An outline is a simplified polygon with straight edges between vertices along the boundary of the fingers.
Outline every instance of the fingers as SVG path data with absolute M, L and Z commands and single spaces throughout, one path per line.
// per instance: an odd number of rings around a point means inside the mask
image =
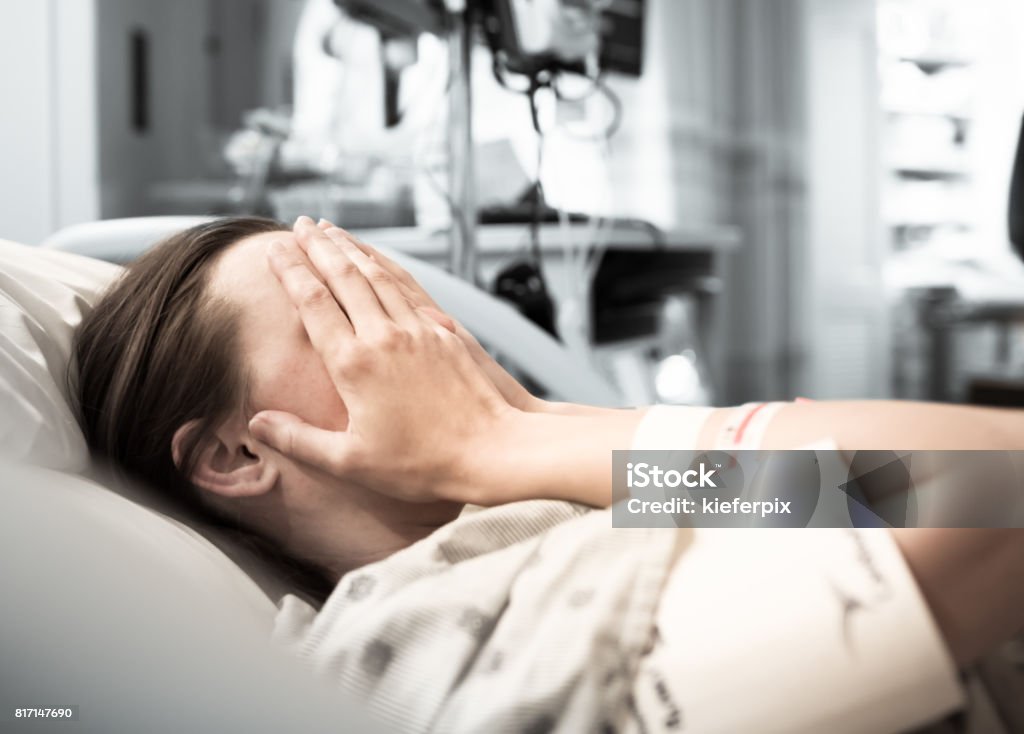
M 397 322 L 409 325 L 415 317 L 412 304 L 407 296 L 408 291 L 380 262 L 363 252 L 343 230 L 335 228 L 326 231 L 327 236 L 359 267 L 387 312 Z
M 420 324 L 419 320 L 395 278 L 384 268 L 359 249 L 345 231 L 333 227 L 326 231 L 314 225 L 309 217 L 300 217 L 295 226 L 296 237 L 319 269 L 319 262 L 334 262 L 328 266 L 335 276 L 345 275 L 344 284 L 354 281 L 352 266 L 337 264 L 337 257 L 346 258 L 357 270 L 372 291 L 380 305 L 392 320 L 407 327 Z M 379 321 L 379 313 L 367 312 L 366 324 L 375 317 Z M 359 329 L 360 316 L 350 312 L 350 317 Z M 366 299 L 360 295 L 358 304 L 367 306 Z M 335 291 L 340 300 L 344 296 Z M 327 279 L 330 273 L 322 273 Z
M 415 296 L 414 302 L 418 305 L 429 306 L 441 311 L 440 306 L 435 301 L 411 274 L 394 261 L 371 246 L 356 239 L 355 243 L 363 252 L 374 259 Z
M 341 230 L 358 249 L 377 263 L 391 274 L 402 287 L 405 294 L 415 306 L 428 306 L 440 311 L 440 307 L 411 274 L 394 261 L 371 246 L 350 233 Z M 317 226 L 325 231 L 336 228 L 335 225 L 321 218 Z
M 428 316 L 435 319 L 440 324 L 451 330 L 445 320 L 451 321 L 450 317 L 444 314 L 436 303 L 410 274 L 394 262 L 355 236 L 343 230 L 357 247 L 372 260 L 376 261 L 395 276 L 400 290 L 408 302 L 413 306 L 424 310 L 433 308 L 432 312 L 426 311 Z M 336 227 L 332 222 L 321 218 L 317 223 L 317 227 L 325 232 Z
M 320 219 L 317 224 L 318 228 L 325 232 L 334 229 L 338 229 L 346 234 L 349 240 L 363 253 L 378 263 L 394 276 L 401 292 L 407 301 L 443 329 L 458 335 L 471 347 L 475 344 L 478 351 L 483 351 L 475 339 L 450 316 L 444 312 L 415 279 L 411 274 L 395 262 L 358 238 L 338 228 L 326 219 Z
M 339 475 L 344 472 L 347 463 L 346 434 L 322 429 L 315 427 L 292 414 L 279 411 L 260 411 L 249 422 L 250 433 L 259 441 L 287 457 L 334 475 Z
M 323 358 L 354 338 L 354 331 L 351 323 L 339 306 L 328 287 L 313 275 L 295 244 L 287 241 L 274 241 L 267 252 L 271 269 L 280 281 L 291 301 L 296 307 L 304 327 L 314 347 Z
M 334 297 L 344 309 L 357 334 L 379 330 L 386 318 L 384 309 L 376 294 L 358 266 L 321 230 L 313 225 L 309 218 L 301 216 L 295 227 L 296 239 L 327 284 Z

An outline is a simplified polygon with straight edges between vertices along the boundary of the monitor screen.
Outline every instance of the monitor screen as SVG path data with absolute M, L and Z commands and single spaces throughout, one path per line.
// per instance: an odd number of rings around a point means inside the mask
M 580 44 L 571 43 L 566 47 L 554 48 L 565 40 L 558 36 L 566 30 L 552 21 L 551 15 L 559 7 L 588 6 L 591 0 L 547 0 L 542 3 L 535 0 L 480 0 L 485 20 L 484 27 L 493 50 L 503 54 L 503 63 L 508 70 L 523 74 L 532 74 L 543 69 L 561 69 L 584 73 L 584 64 L 572 53 L 580 51 Z M 601 38 L 600 67 L 604 70 L 639 76 L 642 69 L 645 0 L 609 0 L 601 10 L 599 32 Z
M 600 63 L 602 69 L 637 76 L 642 73 L 645 0 L 612 0 L 603 12 L 601 36 L 602 40 Z

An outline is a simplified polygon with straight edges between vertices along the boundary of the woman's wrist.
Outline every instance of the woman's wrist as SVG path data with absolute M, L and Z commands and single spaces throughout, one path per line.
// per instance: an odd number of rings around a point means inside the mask
M 518 406 L 524 413 L 547 414 L 556 414 L 558 406 L 563 404 L 540 398 L 528 392 L 522 402 L 522 406 Z
M 479 434 L 475 440 L 458 451 L 455 464 L 451 467 L 443 487 L 438 490 L 447 499 L 472 505 L 493 506 L 531 498 L 530 493 L 522 480 L 523 467 L 533 449 L 528 426 L 535 425 L 532 419 L 547 415 L 542 406 L 517 401 L 518 405 L 510 405 L 498 416 L 490 429 Z
M 957 664 L 963 666 L 971 663 L 1001 641 L 1020 631 L 1024 622 L 1024 592 L 1019 584 L 1006 582 L 1024 574 L 1024 535 L 1017 528 L 895 528 L 891 531 L 914 577 Z
M 585 414 L 569 414 L 554 412 L 530 412 L 510 408 L 499 420 L 491 436 L 481 436 L 475 447 L 462 453 L 463 461 L 457 472 L 458 501 L 488 506 L 532 499 L 558 499 L 606 507 L 611 502 L 612 452 L 617 449 L 628 450 L 645 410 L 591 409 Z
M 532 402 L 525 412 L 541 413 L 556 416 L 597 416 L 629 410 L 635 410 L 631 408 L 608 408 L 567 402 L 549 401 L 531 396 Z

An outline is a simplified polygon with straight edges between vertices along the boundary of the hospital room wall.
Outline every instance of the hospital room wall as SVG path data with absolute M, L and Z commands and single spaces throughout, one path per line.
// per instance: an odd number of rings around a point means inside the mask
M 876 70 L 875 7 L 873 0 L 797 0 L 769 3 L 740 0 L 733 44 L 737 58 L 732 89 L 736 137 L 732 164 L 731 217 L 743 230 L 743 252 L 729 260 L 722 300 L 725 321 L 721 370 L 728 402 L 804 395 L 821 399 L 885 397 L 889 390 L 889 346 L 882 286 L 882 236 L 878 200 L 879 160 L 878 141 L 879 117 Z
M 797 283 L 792 268 L 793 253 L 805 246 L 803 220 L 806 215 L 805 126 L 806 87 L 802 84 L 804 58 L 801 22 L 804 6 L 796 0 L 782 0 L 767 4 L 753 0 L 733 0 L 726 38 L 716 62 L 730 134 L 721 164 L 728 175 L 728 187 L 724 194 L 726 220 L 741 228 L 742 250 L 726 259 L 719 312 L 718 341 L 710 346 L 724 402 L 786 398 L 800 390 L 793 378 L 803 345 L 794 324 Z
M 780 298 L 777 336 L 782 346 L 777 374 L 783 377 L 782 383 L 761 393 L 788 398 L 802 395 L 822 399 L 879 398 L 890 396 L 891 337 L 883 278 L 885 247 L 880 209 L 881 152 L 880 147 L 881 116 L 877 67 L 877 17 L 875 0 L 793 0 L 789 18 L 781 22 L 760 4 L 751 2 L 752 21 L 774 29 L 760 35 L 764 58 L 779 60 L 759 64 L 746 78 L 760 81 L 763 112 L 768 128 L 785 131 L 763 171 L 759 196 L 743 207 L 758 223 L 745 230 L 763 261 L 754 265 L 779 274 L 774 278 L 754 277 L 766 302 Z M 773 245 L 756 247 L 765 230 Z M 772 294 L 765 291 L 782 285 L 783 292 Z M 754 115 L 752 130 L 764 125 Z
M 0 93 L 5 101 L 0 121 L 0 167 L 4 192 L 0 200 L 0 227 L 5 238 L 36 244 L 59 227 L 97 218 L 99 211 L 95 54 L 95 0 L 33 0 L 32 2 L 0 2 Z
M 109 218 L 164 212 L 167 204 L 154 197 L 169 182 L 184 182 L 228 176 L 221 156 L 227 133 L 240 127 L 244 112 L 262 106 L 290 104 L 290 38 L 280 36 L 292 28 L 302 0 L 95 0 L 98 7 L 98 50 L 101 139 L 102 217 Z M 146 128 L 140 131 L 134 124 L 132 85 L 133 66 L 129 45 L 134 32 L 144 33 L 148 54 Z M 159 195 L 174 200 L 174 191 L 163 191 Z
M 801 394 L 830 399 L 885 397 L 890 396 L 892 351 L 889 312 L 883 275 L 887 249 L 881 215 L 882 154 L 881 147 L 882 116 L 877 68 L 877 20 L 875 3 L 862 0 L 802 0 L 803 74 L 806 134 L 806 234 L 791 255 L 795 285 L 794 327 L 802 348 L 794 372 L 794 383 Z
M 621 83 L 617 88 L 631 113 L 613 142 L 612 178 L 633 192 L 641 211 L 645 199 L 668 213 L 668 226 L 717 222 L 738 225 L 742 234 L 742 250 L 726 258 L 715 321 L 707 345 L 720 402 L 807 396 L 823 397 L 883 397 L 888 390 L 887 337 L 881 291 L 881 234 L 878 209 L 878 117 L 873 0 L 651 0 L 644 76 L 637 84 Z
M 0 170 L 4 170 L 5 195 L 0 202 L 0 222 L 5 237 L 36 244 L 63 226 L 96 219 L 149 213 L 148 183 L 200 174 L 203 159 L 193 154 L 197 148 L 217 141 L 199 140 L 212 116 L 211 96 L 216 92 L 220 111 L 236 125 L 239 112 L 259 96 L 260 90 L 246 90 L 248 75 L 236 75 L 231 84 L 215 86 L 219 78 L 208 74 L 208 14 L 213 6 L 236 32 L 227 35 L 237 45 L 245 42 L 251 23 L 263 20 L 256 14 L 243 12 L 261 0 L 179 0 L 173 3 L 136 0 L 42 0 L 0 3 L 0 85 L 5 100 L 11 100 L 0 120 Z M 147 130 L 133 128 L 130 38 L 133 31 L 144 33 L 149 45 Z
M 204 173 L 204 158 L 195 151 L 216 146 L 215 141 L 203 137 L 215 112 L 235 108 L 253 83 L 254 75 L 238 74 L 230 87 L 218 84 L 218 78 L 210 74 L 212 51 L 209 32 L 210 16 L 217 6 L 205 0 L 177 0 L 171 3 L 131 0 L 97 0 L 100 33 L 98 54 L 99 74 L 102 213 L 105 218 L 154 213 L 150 186 L 161 181 L 195 179 Z M 250 30 L 254 19 L 250 13 L 238 12 L 234 19 L 234 38 Z M 145 45 L 144 69 L 138 72 L 131 48 L 134 37 Z M 140 99 L 132 92 L 136 73 L 144 75 L 145 91 Z

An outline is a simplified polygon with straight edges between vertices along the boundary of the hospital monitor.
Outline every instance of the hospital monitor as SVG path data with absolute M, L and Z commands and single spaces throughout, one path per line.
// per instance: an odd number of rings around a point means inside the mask
M 467 5 L 483 21 L 492 45 L 503 54 L 509 71 L 531 74 L 543 69 L 580 70 L 583 59 L 566 59 L 566 49 L 558 47 L 559 32 L 551 21 L 552 13 L 560 7 L 585 6 L 594 0 L 468 0 Z M 605 0 L 601 5 L 600 39 L 600 69 L 637 76 L 642 72 L 643 32 L 646 0 Z M 426 33 L 441 35 L 445 33 L 444 3 L 439 0 L 334 0 L 353 18 L 377 28 L 385 38 L 400 38 Z
M 444 6 L 440 1 L 426 0 L 335 0 L 336 4 L 355 20 L 362 22 L 377 28 L 385 38 L 398 38 L 418 35 L 422 33 L 431 33 L 440 36 L 444 31 Z
M 565 29 L 551 20 L 560 8 L 585 7 L 594 3 L 600 7 L 600 46 L 599 65 L 602 70 L 639 75 L 642 69 L 642 49 L 645 0 L 612 0 L 596 3 L 592 0 L 484 0 L 478 4 L 483 8 L 485 27 L 495 49 L 503 54 L 505 65 L 510 71 L 531 75 L 541 70 L 583 71 L 583 58 L 572 58 L 572 40 L 565 37 Z

